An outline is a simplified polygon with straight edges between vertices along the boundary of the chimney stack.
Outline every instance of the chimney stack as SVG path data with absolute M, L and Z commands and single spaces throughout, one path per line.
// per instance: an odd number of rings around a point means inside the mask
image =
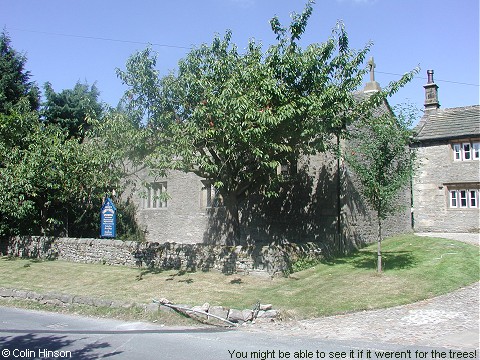
M 436 110 L 440 107 L 440 105 L 438 99 L 438 87 L 435 83 L 433 77 L 434 71 L 432 70 L 427 70 L 427 83 L 428 84 L 424 85 L 425 91 L 425 100 L 424 104 L 425 108 L 425 111 Z

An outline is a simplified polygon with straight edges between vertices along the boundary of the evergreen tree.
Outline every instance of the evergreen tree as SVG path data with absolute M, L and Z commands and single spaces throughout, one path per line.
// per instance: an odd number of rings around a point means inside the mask
M 9 113 L 12 109 L 14 105 L 18 103 L 23 97 L 27 97 L 31 110 L 37 110 L 39 106 L 39 90 L 35 83 L 30 81 L 30 72 L 25 70 L 26 57 L 11 47 L 11 40 L 7 33 L 3 31 L 0 36 L 0 113 L 5 114 Z
M 90 87 L 88 85 L 77 82 L 73 89 L 66 89 L 58 93 L 54 91 L 51 84 L 47 82 L 44 86 L 46 100 L 42 107 L 42 115 L 46 124 L 57 124 L 68 132 L 68 136 L 83 139 L 83 138 L 88 127 L 87 118 L 100 118 L 102 113 L 102 104 L 98 102 L 99 92 L 95 84 Z

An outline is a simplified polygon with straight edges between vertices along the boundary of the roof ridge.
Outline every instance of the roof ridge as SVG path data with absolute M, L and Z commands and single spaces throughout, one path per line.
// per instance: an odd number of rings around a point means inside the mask
M 432 110 L 425 112 L 416 128 L 416 136 L 417 140 L 443 139 L 450 138 L 452 139 L 475 135 L 480 135 L 480 105 L 471 105 L 467 106 Z
M 446 108 L 440 108 L 435 111 L 431 111 L 431 114 L 434 114 L 435 112 L 439 112 L 453 110 L 465 110 L 477 108 L 480 108 L 480 105 L 469 105 L 467 106 L 460 107 Z

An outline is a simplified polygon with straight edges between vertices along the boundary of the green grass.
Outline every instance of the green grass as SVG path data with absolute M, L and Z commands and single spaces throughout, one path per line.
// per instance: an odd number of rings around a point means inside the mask
M 179 325 L 193 327 L 200 325 L 197 321 L 176 312 L 146 312 L 143 308 L 136 306 L 127 309 L 123 308 L 97 307 L 84 305 L 72 304 L 68 306 L 61 307 L 57 305 L 44 304 L 30 300 L 12 299 L 0 299 L 0 306 L 12 307 L 53 312 L 88 316 L 100 318 L 120 319 L 130 321 L 137 321 L 141 320 L 156 323 L 158 322 L 164 325 Z
M 166 298 L 175 303 L 197 305 L 207 302 L 211 304 L 237 308 L 250 308 L 259 300 L 263 303 L 271 303 L 287 317 L 302 318 L 326 315 L 405 304 L 446 293 L 479 280 L 479 247 L 450 240 L 403 235 L 385 240 L 382 245 L 383 253 L 384 273 L 376 274 L 376 244 L 370 245 L 352 255 L 323 262 L 285 278 L 274 278 L 239 275 L 225 275 L 215 272 L 188 273 L 175 271 L 151 272 L 147 270 L 91 264 L 77 264 L 58 261 L 39 262 L 21 259 L 0 258 L 0 287 L 30 290 L 44 293 L 49 291 L 79 295 L 144 303 L 148 303 L 154 298 Z

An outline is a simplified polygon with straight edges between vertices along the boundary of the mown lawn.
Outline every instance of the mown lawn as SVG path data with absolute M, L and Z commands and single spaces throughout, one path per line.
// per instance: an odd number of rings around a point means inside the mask
M 370 245 L 350 256 L 334 259 L 317 264 L 313 267 L 293 274 L 287 278 L 274 278 L 239 275 L 224 275 L 217 272 L 186 273 L 175 271 L 151 272 L 141 269 L 92 264 L 79 264 L 56 261 L 39 262 L 25 259 L 0 258 L 0 287 L 30 290 L 41 292 L 55 292 L 147 303 L 153 299 L 166 298 L 175 303 L 197 305 L 207 302 L 211 304 L 237 308 L 250 308 L 259 300 L 263 303 L 269 303 L 282 311 L 285 317 L 304 318 L 405 304 L 449 292 L 479 280 L 479 247 L 450 240 L 404 235 L 387 239 L 383 242 L 384 272 L 380 275 L 376 273 L 376 244 Z

